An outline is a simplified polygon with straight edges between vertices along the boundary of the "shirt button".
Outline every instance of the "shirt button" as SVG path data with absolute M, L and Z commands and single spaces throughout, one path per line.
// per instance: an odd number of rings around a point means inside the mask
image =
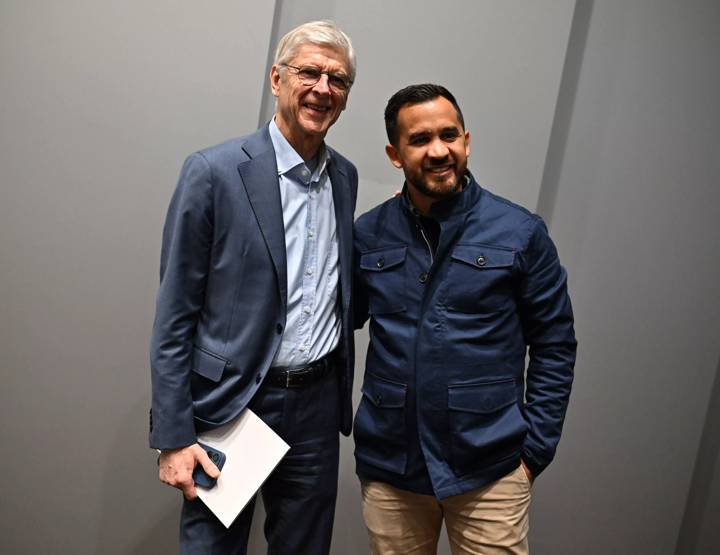
M 304 311 L 305 314 L 309 314 L 311 313 L 311 309 L 309 307 L 305 307 L 303 311 Z
M 381 256 L 377 261 L 377 263 L 376 264 L 378 268 L 383 268 L 385 264 L 385 262 L 384 257 Z
M 482 255 L 478 257 L 476 261 L 477 265 L 482 266 L 484 266 L 486 263 L 486 258 Z
M 419 279 L 420 283 L 426 283 L 428 276 L 427 272 L 423 272 L 419 275 Z
M 276 330 L 277 334 L 281 334 L 283 330 L 283 327 L 281 323 L 277 323 L 276 328 Z
M 308 236 L 311 237 L 315 236 L 314 235 L 314 232 L 311 228 L 308 232 Z
M 313 274 L 313 270 L 312 268 L 308 268 L 306 271 L 307 276 L 308 275 L 312 275 Z
M 299 346 L 298 349 L 300 352 L 304 352 L 306 348 L 304 344 L 303 344 Z

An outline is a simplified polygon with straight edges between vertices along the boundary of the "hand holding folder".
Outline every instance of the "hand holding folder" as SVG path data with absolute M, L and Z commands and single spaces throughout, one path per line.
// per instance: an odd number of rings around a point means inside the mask
M 199 441 L 224 453 L 226 457 L 224 466 L 215 486 L 209 489 L 198 487 L 197 492 L 199 497 L 226 527 L 230 526 L 237 516 L 247 504 L 290 448 L 278 435 L 250 410 L 246 409 L 234 420 L 220 427 L 204 433 L 197 437 Z

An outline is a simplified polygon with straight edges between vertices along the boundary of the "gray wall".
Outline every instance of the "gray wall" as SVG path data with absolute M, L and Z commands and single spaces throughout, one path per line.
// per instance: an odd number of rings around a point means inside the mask
M 9 462 L 0 487 L 0 553 L 171 553 L 177 549 L 178 494 L 157 483 L 156 455 L 147 448 L 149 394 L 148 343 L 158 279 L 160 237 L 164 214 L 185 154 L 256 126 L 274 4 L 215 0 L 211 9 L 190 0 L 103 2 L 87 0 L 0 2 L 0 166 L 3 170 L 0 191 L 0 354 L 3 381 L 0 388 L 1 458 Z
M 358 213 L 387 198 L 401 183 L 401 175 L 385 161 L 381 113 L 388 95 L 409 82 L 434 81 L 448 85 L 461 102 L 472 137 L 471 170 L 490 189 L 540 212 L 548 222 L 570 276 L 580 347 L 576 381 L 563 440 L 556 461 L 535 484 L 530 541 L 534 554 L 702 554 L 720 550 L 717 528 L 720 506 L 719 378 L 720 240 L 719 230 L 720 99 L 720 7 L 716 0 L 555 1 L 551 2 L 454 1 L 442 6 L 427 0 L 355 3 L 326 0 L 197 3 L 178 1 L 109 3 L 72 0 L 56 5 L 38 0 L 0 4 L 0 165 L 4 170 L 0 190 L 0 326 L 2 455 L 7 464 L 0 497 L 0 553 L 160 553 L 176 551 L 177 493 L 157 483 L 154 456 L 146 447 L 148 394 L 147 347 L 155 294 L 162 219 L 183 157 L 193 150 L 248 131 L 273 112 L 265 82 L 270 44 L 294 25 L 313 18 L 334 17 L 353 38 L 359 55 L 359 74 L 347 110 L 329 136 L 329 142 L 357 163 L 362 177 Z M 334 550 L 337 554 L 367 553 L 349 440 L 344 440 Z M 250 552 L 264 552 L 261 527 L 254 527 Z M 358 333 L 358 383 L 368 336 Z
M 575 387 L 559 456 L 550 474 L 537 483 L 533 541 L 538 553 L 674 553 L 698 457 L 718 455 L 699 449 L 720 353 L 720 226 L 720 191 L 718 183 L 720 164 L 720 75 L 717 57 L 720 47 L 720 3 L 712 1 L 607 0 L 593 4 L 578 2 L 577 46 L 585 40 L 583 59 L 571 59 L 566 69 L 576 78 L 565 81 L 559 115 L 566 125 L 555 128 L 548 163 L 555 169 L 546 174 L 540 203 L 551 216 L 551 229 L 569 274 L 577 320 L 580 354 Z M 720 514 L 706 515 L 717 525 Z M 572 102 L 570 117 L 562 111 Z M 710 481 L 696 487 L 710 488 Z

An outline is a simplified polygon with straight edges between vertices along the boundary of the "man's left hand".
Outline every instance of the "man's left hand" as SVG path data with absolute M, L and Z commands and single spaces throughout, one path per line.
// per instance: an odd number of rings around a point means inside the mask
M 529 468 L 524 461 L 521 460 L 521 465 L 528 479 L 531 484 L 534 482 L 534 477 L 532 473 Z

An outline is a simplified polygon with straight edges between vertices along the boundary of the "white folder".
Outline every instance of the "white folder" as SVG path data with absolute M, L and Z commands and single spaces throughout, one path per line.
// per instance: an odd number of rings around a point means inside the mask
M 226 454 L 226 461 L 215 486 L 210 490 L 197 486 L 198 496 L 228 529 L 237 516 L 247 504 L 290 448 L 288 444 L 249 409 L 245 409 L 237 418 L 222 426 L 199 435 L 197 440 Z

